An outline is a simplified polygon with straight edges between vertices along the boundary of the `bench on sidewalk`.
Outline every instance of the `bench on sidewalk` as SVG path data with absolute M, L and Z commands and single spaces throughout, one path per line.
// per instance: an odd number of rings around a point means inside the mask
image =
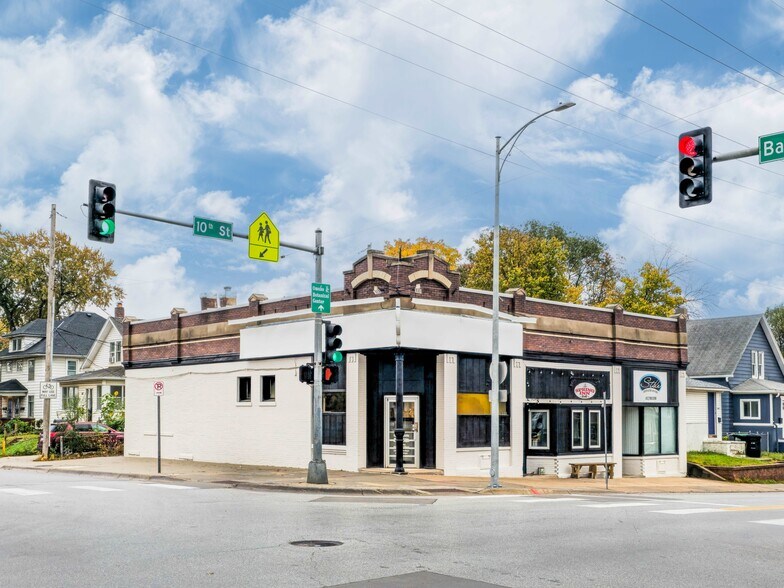
M 588 467 L 588 474 L 590 478 L 596 478 L 598 473 L 598 468 L 600 467 L 604 470 L 605 466 L 605 462 L 593 462 L 589 463 L 570 463 L 571 469 L 571 478 L 579 478 L 583 467 Z M 608 462 L 606 465 L 608 474 L 610 478 L 614 478 L 614 470 L 615 462 Z

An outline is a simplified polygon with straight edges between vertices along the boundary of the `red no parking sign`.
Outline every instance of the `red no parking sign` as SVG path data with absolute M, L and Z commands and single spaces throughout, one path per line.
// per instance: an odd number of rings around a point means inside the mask
M 153 390 L 154 396 L 163 396 L 164 392 L 164 382 L 162 381 L 155 381 L 153 384 Z

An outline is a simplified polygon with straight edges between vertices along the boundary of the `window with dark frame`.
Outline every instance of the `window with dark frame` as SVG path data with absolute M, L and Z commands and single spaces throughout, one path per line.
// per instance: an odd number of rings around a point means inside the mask
M 263 375 L 261 378 L 261 402 L 274 402 L 276 398 L 276 382 L 275 375 Z
M 35 379 L 35 359 L 31 359 L 29 360 L 28 361 L 28 380 L 31 380 L 30 381 Z
M 489 448 L 491 443 L 491 424 L 489 394 L 491 383 L 489 375 L 490 356 L 459 355 L 458 361 L 457 428 L 457 448 Z M 502 398 L 499 404 L 499 447 L 510 447 L 509 388 L 509 379 L 500 385 L 502 390 L 507 390 L 506 400 Z
M 549 422 L 550 410 L 535 410 L 531 409 L 529 413 L 529 449 L 549 449 L 550 445 L 549 440 Z
M 588 444 L 590 449 L 599 449 L 601 446 L 601 410 L 589 410 L 588 421 L 588 428 L 589 432 L 588 437 Z
M 77 361 L 75 360 L 67 360 L 66 365 L 67 376 L 68 375 L 74 375 L 76 374 L 77 366 Z
M 571 449 L 584 449 L 584 414 L 583 410 L 579 409 L 577 410 L 572 410 L 571 415 L 572 438 L 571 443 Z
M 246 376 L 238 377 L 238 384 L 237 401 L 241 403 L 251 403 L 251 378 Z
M 677 406 L 639 406 L 635 405 L 623 407 L 623 455 L 669 455 L 677 453 Z
M 743 399 L 741 402 L 741 418 L 745 419 L 758 420 L 760 419 L 760 399 Z

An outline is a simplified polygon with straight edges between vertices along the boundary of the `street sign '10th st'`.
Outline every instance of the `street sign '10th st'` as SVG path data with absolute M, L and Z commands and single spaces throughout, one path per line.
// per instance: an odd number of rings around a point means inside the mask
M 784 132 L 781 132 L 759 137 L 759 163 L 761 164 L 784 159 Z
M 227 240 L 233 240 L 233 227 L 232 223 L 224 222 L 206 218 L 194 217 L 193 226 L 193 234 L 196 236 L 201 236 Z

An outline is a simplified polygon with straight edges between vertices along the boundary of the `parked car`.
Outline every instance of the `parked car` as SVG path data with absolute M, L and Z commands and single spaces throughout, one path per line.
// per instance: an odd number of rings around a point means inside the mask
M 124 442 L 124 433 L 113 429 L 101 423 L 91 422 L 77 422 L 72 424 L 66 421 L 53 422 L 50 426 L 50 447 L 55 448 L 59 438 L 68 431 L 75 430 L 79 435 L 97 436 L 107 436 L 110 443 Z M 42 449 L 43 443 L 43 431 L 39 437 L 38 448 L 39 453 Z

